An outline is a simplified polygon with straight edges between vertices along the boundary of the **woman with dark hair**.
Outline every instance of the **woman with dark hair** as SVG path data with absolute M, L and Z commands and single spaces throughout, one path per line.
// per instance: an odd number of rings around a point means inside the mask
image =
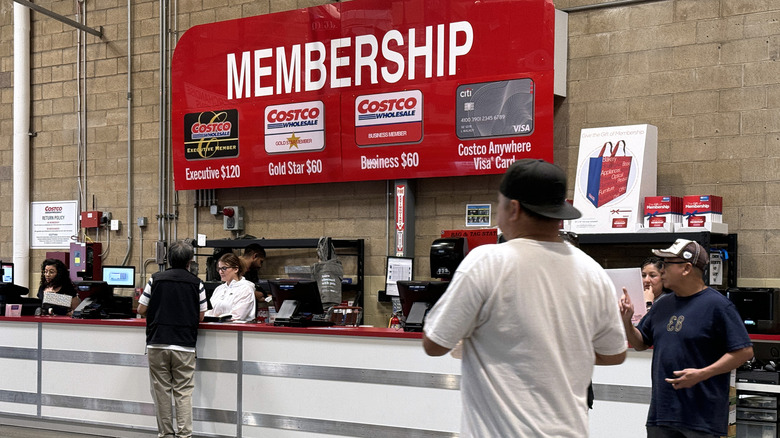
M 645 259 L 641 265 L 641 271 L 644 294 L 647 310 L 650 309 L 654 301 L 664 294 L 671 291 L 664 288 L 661 279 L 661 271 L 663 270 L 664 264 L 663 260 L 658 257 L 652 256 Z
M 45 259 L 41 266 L 41 274 L 40 285 L 38 291 L 38 297 L 42 300 L 45 293 L 56 293 L 71 296 L 70 313 L 79 305 L 80 301 L 77 295 L 77 292 L 70 278 L 68 269 L 62 261 L 55 259 Z
M 239 257 L 232 253 L 227 253 L 218 258 L 217 269 L 221 279 L 224 283 L 216 288 L 210 300 L 212 308 L 204 315 L 218 317 L 223 315 L 230 314 L 233 321 L 247 322 L 255 319 L 256 314 L 255 287 L 253 283 L 241 277 L 246 269 Z

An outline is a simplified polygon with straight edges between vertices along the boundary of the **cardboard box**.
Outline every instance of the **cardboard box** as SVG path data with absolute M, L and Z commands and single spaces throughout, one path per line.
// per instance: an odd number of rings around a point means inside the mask
M 690 228 L 706 228 L 706 223 L 722 223 L 722 198 L 718 196 L 708 195 L 683 196 L 683 226 Z
M 658 228 L 658 231 L 674 232 L 675 224 L 681 223 L 683 215 L 683 201 L 681 197 L 667 196 L 649 196 L 644 198 L 644 228 Z
M 716 234 L 728 234 L 728 224 L 717 222 L 705 222 L 703 227 L 691 227 L 685 226 L 685 223 L 679 224 L 675 228 L 675 232 L 680 233 L 686 233 L 706 231 Z
M 581 133 L 573 205 L 582 212 L 582 217 L 569 223 L 570 231 L 581 234 L 594 233 L 632 233 L 642 228 L 643 222 L 643 204 L 645 196 L 655 196 L 657 171 L 657 128 L 652 125 L 632 125 L 623 126 L 583 129 Z

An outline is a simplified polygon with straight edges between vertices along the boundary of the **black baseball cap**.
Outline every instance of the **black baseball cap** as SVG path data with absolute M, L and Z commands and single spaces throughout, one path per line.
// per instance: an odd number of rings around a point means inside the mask
M 555 165 L 540 159 L 521 159 L 512 163 L 505 173 L 500 185 L 500 193 L 510 199 L 517 200 L 523 208 L 544 217 L 555 219 L 578 219 L 582 213 L 566 201 L 566 176 L 562 169 Z

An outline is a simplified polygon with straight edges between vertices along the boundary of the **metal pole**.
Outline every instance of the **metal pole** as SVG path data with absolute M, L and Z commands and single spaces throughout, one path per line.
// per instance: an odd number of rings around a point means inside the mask
M 99 26 L 99 30 L 93 29 L 66 17 L 58 14 L 26 0 L 13 0 L 13 1 L 48 16 L 78 29 L 96 36 L 102 39 L 103 37 L 102 26 Z
M 590 5 L 586 5 L 568 8 L 561 9 L 562 12 L 570 13 L 588 11 L 600 9 L 617 7 L 624 6 L 630 6 L 645 3 L 649 3 L 653 2 L 664 1 L 665 0 L 618 0 L 610 2 L 602 3 Z

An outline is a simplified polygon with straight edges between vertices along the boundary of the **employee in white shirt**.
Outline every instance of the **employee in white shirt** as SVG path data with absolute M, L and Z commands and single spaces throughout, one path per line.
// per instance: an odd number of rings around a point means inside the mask
M 239 257 L 232 253 L 228 253 L 219 258 L 217 266 L 220 277 L 224 283 L 217 287 L 210 300 L 212 309 L 207 312 L 205 316 L 218 316 L 230 314 L 232 321 L 248 322 L 254 319 L 256 303 L 254 291 L 255 287 L 253 283 L 241 277 L 245 269 Z

